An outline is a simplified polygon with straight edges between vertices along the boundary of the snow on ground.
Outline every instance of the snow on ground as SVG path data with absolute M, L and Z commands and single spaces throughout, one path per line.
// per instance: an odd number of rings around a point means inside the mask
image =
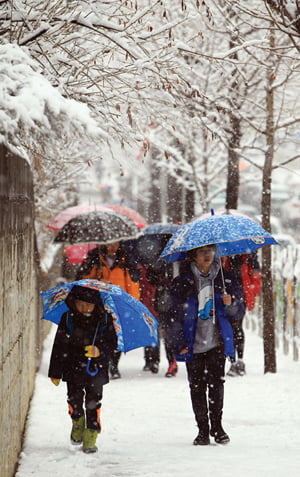
M 300 363 L 294 363 L 290 357 L 277 354 L 278 373 L 263 375 L 263 346 L 261 338 L 247 330 L 245 360 L 247 367 L 247 376 L 235 378 L 227 377 L 225 386 L 224 427 L 232 441 L 226 446 L 211 445 L 203 447 L 193 446 L 192 442 L 197 433 L 190 402 L 185 365 L 180 363 L 177 377 L 169 379 L 164 377 L 167 365 L 164 349 L 159 375 L 141 371 L 144 363 L 142 349 L 134 350 L 121 357 L 120 368 L 122 379 L 110 382 L 104 389 L 102 420 L 103 430 L 97 441 L 99 453 L 87 456 L 77 447 L 70 446 L 69 438 L 71 423 L 67 412 L 65 383 L 55 388 L 47 377 L 48 363 L 55 331 L 55 324 L 45 343 L 42 363 L 36 378 L 36 386 L 31 405 L 23 450 L 20 456 L 16 477 L 52 477 L 59 474 L 65 477 L 153 477 L 157 476 L 164 477 L 215 477 L 219 475 L 223 477 L 299 477 L 300 470 Z

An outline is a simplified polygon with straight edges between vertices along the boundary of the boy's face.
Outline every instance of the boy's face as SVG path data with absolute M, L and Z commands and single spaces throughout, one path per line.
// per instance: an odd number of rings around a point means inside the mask
M 207 274 L 214 260 L 215 254 L 215 247 L 213 246 L 203 246 L 195 250 L 194 260 L 198 269 Z
M 75 301 L 75 306 L 78 312 L 79 312 L 85 315 L 86 316 L 90 316 L 94 310 L 95 308 L 95 304 L 84 301 L 77 299 Z

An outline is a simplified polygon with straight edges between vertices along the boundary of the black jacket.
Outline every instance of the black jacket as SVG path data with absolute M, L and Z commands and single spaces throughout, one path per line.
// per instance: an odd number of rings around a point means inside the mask
M 109 359 L 113 351 L 117 346 L 117 339 L 113 324 L 111 315 L 103 311 L 99 312 L 97 307 L 97 311 L 89 317 L 75 311 L 69 311 L 63 314 L 62 318 L 57 330 L 51 354 L 48 376 L 54 378 L 60 378 L 66 381 L 83 385 L 101 385 L 105 384 L 109 381 L 108 372 Z M 92 345 L 98 322 L 99 322 L 99 327 L 94 344 L 100 349 L 100 356 L 96 358 L 91 358 L 91 371 L 99 370 L 97 376 L 90 376 L 86 371 L 86 367 L 88 359 L 85 355 L 85 346 Z

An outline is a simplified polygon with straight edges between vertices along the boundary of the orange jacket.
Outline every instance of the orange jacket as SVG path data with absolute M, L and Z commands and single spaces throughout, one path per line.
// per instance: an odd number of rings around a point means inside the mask
M 113 284 L 119 286 L 129 294 L 135 298 L 139 300 L 140 298 L 139 282 L 133 281 L 130 275 L 128 268 L 122 268 L 119 266 L 114 266 L 111 270 L 108 263 L 106 259 L 100 254 L 100 258 L 104 265 L 102 266 L 103 280 Z
M 122 268 L 116 264 L 111 270 L 108 263 L 105 257 L 100 254 L 100 259 L 102 263 L 101 269 L 95 265 L 91 268 L 90 273 L 81 276 L 82 279 L 93 279 L 102 280 L 115 285 L 119 286 L 129 294 L 135 298 L 139 300 L 140 298 L 139 282 L 133 281 L 127 268 Z

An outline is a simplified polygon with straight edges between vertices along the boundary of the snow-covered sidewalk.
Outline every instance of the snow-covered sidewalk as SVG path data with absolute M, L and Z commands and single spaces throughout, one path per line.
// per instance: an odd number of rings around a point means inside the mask
M 72 447 L 69 441 L 70 419 L 67 412 L 65 383 L 55 388 L 47 377 L 48 363 L 55 330 L 54 324 L 53 329 L 45 342 L 42 363 L 36 378 L 36 386 L 31 405 L 23 450 L 20 456 L 16 477 L 52 477 L 57 474 L 66 477 L 115 477 L 120 476 L 137 477 L 197 477 L 257 477 L 298 477 L 300 473 L 300 364 L 278 353 L 278 372 L 273 375 L 263 375 L 263 345 L 261 339 L 247 330 L 245 360 L 247 367 L 247 375 L 241 378 L 227 378 L 225 387 L 224 427 L 232 441 L 226 446 L 211 445 L 203 447 L 196 447 L 191 444 L 197 432 L 191 407 L 184 363 L 180 363 L 178 377 L 169 379 L 164 377 L 167 362 L 163 348 L 159 375 L 141 371 L 144 364 L 142 348 L 122 355 L 120 366 L 122 379 L 110 382 L 104 389 L 102 420 L 103 430 L 97 441 L 99 452 L 93 455 L 86 455 L 77 447 Z

